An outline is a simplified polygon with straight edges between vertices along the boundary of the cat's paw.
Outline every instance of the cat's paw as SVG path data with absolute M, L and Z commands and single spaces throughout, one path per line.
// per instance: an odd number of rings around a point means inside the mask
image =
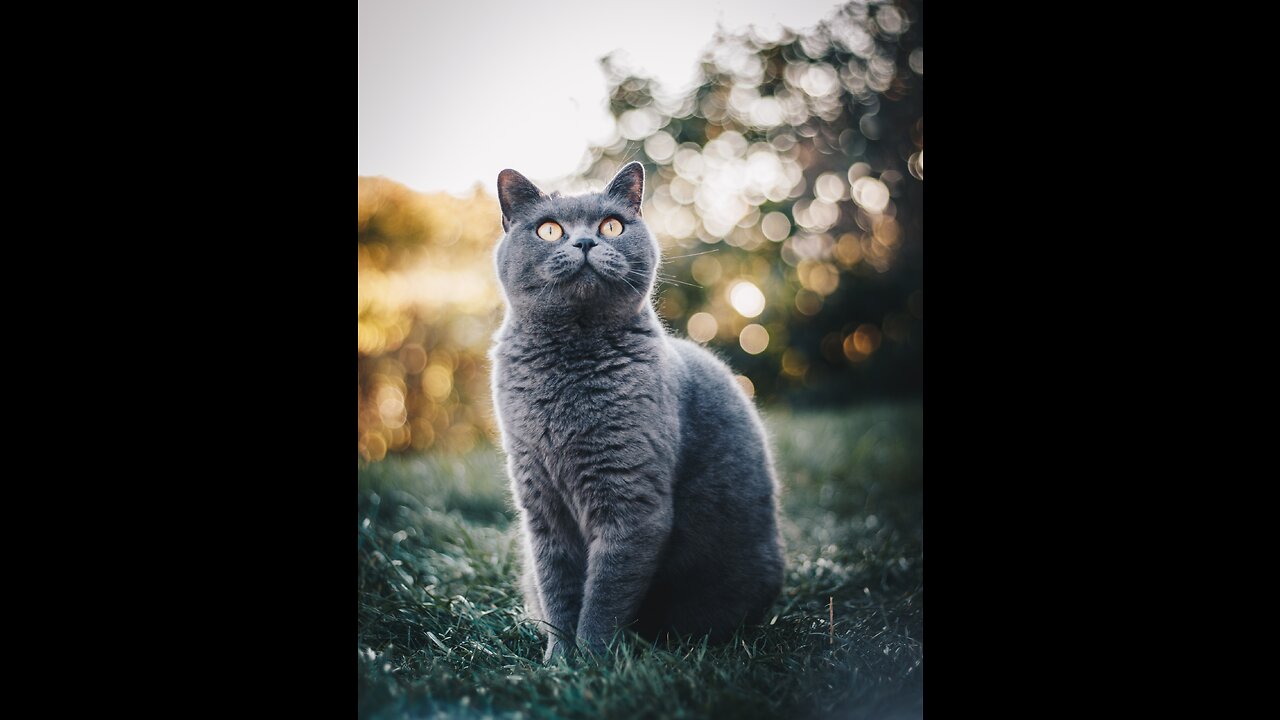
M 609 647 L 604 638 L 597 636 L 589 638 L 579 638 L 577 646 L 582 655 L 599 659 L 605 658 L 609 652 Z
M 548 641 L 543 660 L 544 664 L 550 664 L 568 656 L 568 650 L 565 644 L 557 638 L 551 636 Z

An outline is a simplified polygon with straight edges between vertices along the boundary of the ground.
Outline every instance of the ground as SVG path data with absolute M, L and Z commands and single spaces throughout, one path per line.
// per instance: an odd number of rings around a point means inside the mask
M 781 478 L 788 570 L 783 592 L 763 626 L 746 628 L 730 643 L 717 647 L 694 641 L 653 647 L 633 638 L 602 660 L 542 665 L 543 640 L 531 624 L 522 622 L 510 499 L 500 454 L 488 446 L 461 457 L 427 456 L 390 459 L 358 469 L 358 703 L 361 718 L 465 717 L 526 718 L 915 718 L 923 715 L 923 410 L 919 404 L 873 406 L 838 412 L 766 412 Z

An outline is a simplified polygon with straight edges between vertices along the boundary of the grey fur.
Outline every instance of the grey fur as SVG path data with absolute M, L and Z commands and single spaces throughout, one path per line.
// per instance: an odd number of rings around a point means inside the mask
M 504 169 L 497 184 L 506 232 L 494 255 L 508 310 L 491 352 L 493 395 L 514 496 L 520 516 L 524 571 L 522 587 L 529 613 L 548 634 L 547 660 L 581 643 L 599 653 L 620 627 L 630 627 L 649 639 L 671 631 L 723 640 L 742 622 L 760 622 L 779 592 L 783 575 L 782 547 L 776 517 L 778 487 L 764 431 L 756 410 L 722 361 L 691 341 L 667 336 L 650 302 L 661 251 L 641 218 L 643 166 L 630 162 L 603 193 L 569 197 L 547 196 L 517 172 Z M 538 225 L 550 219 L 565 230 L 559 241 L 547 242 L 536 235 Z M 625 231 L 616 238 L 604 238 L 598 228 L 608 216 L 622 221 Z M 574 247 L 581 240 L 595 240 L 596 247 Z

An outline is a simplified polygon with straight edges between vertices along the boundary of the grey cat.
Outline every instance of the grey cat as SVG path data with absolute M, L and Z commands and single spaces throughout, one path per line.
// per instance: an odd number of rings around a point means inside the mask
M 752 404 L 721 360 L 692 342 L 667 335 L 650 302 L 661 250 L 641 218 L 644 168 L 635 161 L 622 168 L 604 192 L 573 197 L 549 196 L 510 168 L 497 177 L 504 235 L 496 250 L 496 267 L 508 310 L 491 352 L 493 394 L 514 497 L 519 510 L 524 564 L 522 587 L 528 611 L 549 637 L 544 660 L 564 654 L 579 643 L 599 654 L 619 628 L 629 628 L 652 640 L 670 632 L 710 636 L 712 642 L 723 640 L 742 622 L 759 622 L 781 590 L 784 564 L 776 514 L 778 486 L 762 423 Z

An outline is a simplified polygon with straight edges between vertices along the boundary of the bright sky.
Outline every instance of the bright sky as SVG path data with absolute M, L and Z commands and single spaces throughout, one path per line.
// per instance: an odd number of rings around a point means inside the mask
M 658 79 L 671 92 L 692 82 L 699 57 L 720 23 L 726 29 L 783 25 L 798 29 L 813 26 L 837 6 L 832 0 L 558 0 L 553 3 L 531 3 L 512 0 L 358 0 L 358 175 L 383 175 L 418 190 L 466 193 L 477 181 L 490 190 L 502 168 L 513 167 L 537 182 L 554 179 L 575 171 L 590 143 L 608 137 L 614 123 L 608 112 L 605 78 L 597 60 L 617 48 L 625 51 L 631 65 Z

